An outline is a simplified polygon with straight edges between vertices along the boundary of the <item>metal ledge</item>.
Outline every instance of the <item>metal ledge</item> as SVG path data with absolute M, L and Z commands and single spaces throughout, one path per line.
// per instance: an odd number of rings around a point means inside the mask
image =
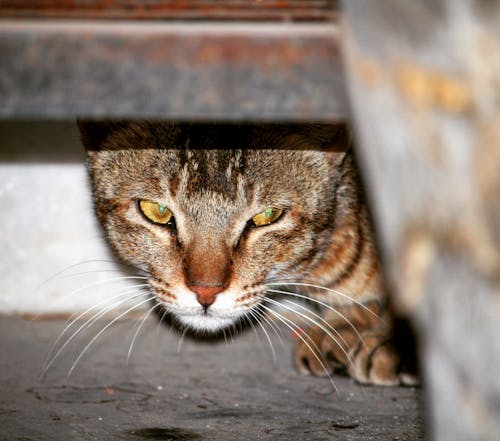
M 338 5 L 336 0 L 174 0 L 108 0 L 104 2 L 100 0 L 0 0 L 0 18 L 70 18 L 99 20 L 100 19 L 159 20 L 193 20 L 202 21 L 215 20 L 220 21 L 224 20 L 239 21 L 243 20 L 296 22 L 301 21 L 316 21 L 320 22 L 335 21 L 337 17 Z
M 307 120 L 328 121 L 346 118 L 346 100 L 338 44 L 338 29 L 335 24 L 273 23 L 155 22 L 127 21 L 0 20 L 0 118 L 37 118 L 64 119 L 77 117 L 140 118 L 252 120 Z

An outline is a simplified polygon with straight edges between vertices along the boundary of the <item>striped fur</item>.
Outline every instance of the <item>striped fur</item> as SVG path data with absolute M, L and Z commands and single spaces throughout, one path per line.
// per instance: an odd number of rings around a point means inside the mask
M 168 313 L 183 326 L 201 333 L 215 333 L 263 313 L 278 291 L 288 291 L 283 297 L 290 302 L 307 297 L 322 309 L 322 320 L 336 329 L 336 342 L 326 326 L 295 329 L 300 336 L 295 362 L 301 371 L 321 375 L 337 367 L 346 368 L 352 377 L 364 383 L 397 384 L 403 378 L 398 370 L 399 358 L 392 345 L 391 322 L 371 230 L 349 142 L 347 127 L 340 125 L 264 125 L 184 124 L 141 122 L 79 122 L 82 138 L 86 147 L 96 210 L 111 245 L 123 260 L 148 272 L 150 288 Z M 137 202 L 143 199 L 158 202 L 168 207 L 174 214 L 175 224 L 167 226 L 154 225 L 141 214 Z M 268 207 L 282 208 L 285 212 L 277 221 L 264 227 L 252 228 L 248 220 Z M 194 291 L 195 286 L 221 289 L 210 306 L 202 305 Z

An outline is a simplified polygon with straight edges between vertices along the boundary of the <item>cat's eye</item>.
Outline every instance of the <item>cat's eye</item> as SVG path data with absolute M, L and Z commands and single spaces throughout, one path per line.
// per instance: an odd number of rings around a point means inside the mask
M 284 211 L 281 209 L 269 207 L 264 210 L 263 212 L 259 213 L 252 217 L 252 221 L 255 227 L 259 227 L 271 224 L 280 218 Z
M 164 225 L 170 225 L 173 221 L 173 214 L 166 206 L 156 202 L 145 200 L 140 200 L 139 205 L 141 211 L 147 219 L 154 223 Z

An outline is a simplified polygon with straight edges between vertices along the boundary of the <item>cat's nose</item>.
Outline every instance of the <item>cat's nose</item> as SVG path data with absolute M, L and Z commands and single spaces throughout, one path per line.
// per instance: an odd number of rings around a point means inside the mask
M 218 293 L 222 292 L 225 288 L 225 286 L 211 286 L 193 285 L 188 286 L 192 291 L 196 293 L 198 301 L 202 306 L 206 309 L 215 302 L 215 298 Z

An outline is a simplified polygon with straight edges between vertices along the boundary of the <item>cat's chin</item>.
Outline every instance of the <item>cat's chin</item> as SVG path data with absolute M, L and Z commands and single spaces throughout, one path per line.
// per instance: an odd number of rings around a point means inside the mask
M 236 320 L 226 317 L 218 317 L 207 314 L 175 314 L 178 321 L 184 326 L 195 332 L 202 333 L 217 333 L 227 328 L 234 326 Z

